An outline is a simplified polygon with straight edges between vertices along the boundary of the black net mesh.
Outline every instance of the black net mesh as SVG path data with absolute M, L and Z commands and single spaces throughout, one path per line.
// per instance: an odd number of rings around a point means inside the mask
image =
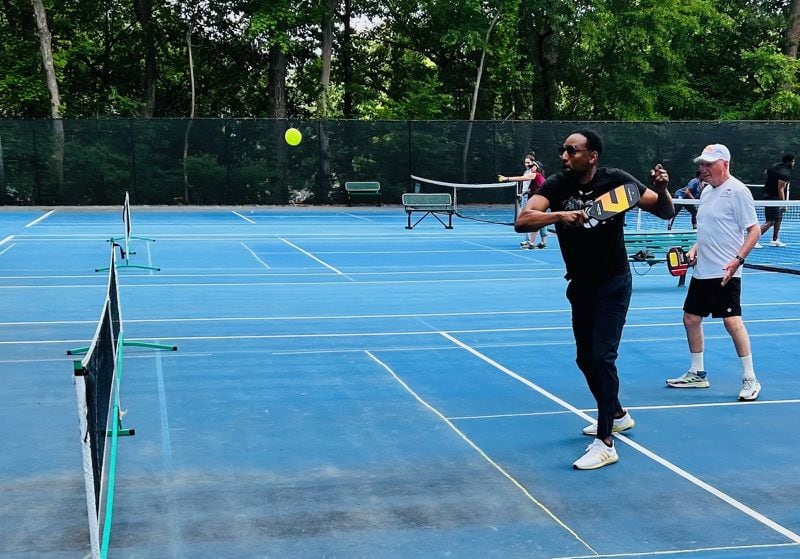
M 121 314 L 119 305 L 118 288 L 112 247 L 107 295 L 95 335 L 88 352 L 82 361 L 82 369 L 85 386 L 87 433 L 91 450 L 92 480 L 87 480 L 87 485 L 91 483 L 94 490 L 95 504 L 98 514 L 101 507 L 101 496 L 104 492 L 102 487 L 104 467 L 108 459 L 105 446 L 110 423 L 114 418 L 110 417 L 115 390 L 116 364 L 121 327 Z

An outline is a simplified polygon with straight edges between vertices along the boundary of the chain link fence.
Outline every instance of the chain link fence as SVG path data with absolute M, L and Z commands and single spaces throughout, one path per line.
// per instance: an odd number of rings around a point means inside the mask
M 560 168 L 556 149 L 570 132 L 582 127 L 595 128 L 606 142 L 601 165 L 622 167 L 645 181 L 651 166 L 660 162 L 669 170 L 673 189 L 683 185 L 696 173 L 692 160 L 707 143 L 725 143 L 732 150 L 732 173 L 748 184 L 763 184 L 765 167 L 780 160 L 782 153 L 797 153 L 800 146 L 800 122 L 601 122 L 479 121 L 305 121 L 225 118 L 219 119 L 0 120 L 0 205 L 119 205 L 128 191 L 134 204 L 162 205 L 345 204 L 345 181 L 379 181 L 383 204 L 398 204 L 402 193 L 411 189 L 410 174 L 443 181 L 465 183 L 494 183 L 498 174 L 519 174 L 524 154 L 533 148 L 549 173 Z M 301 130 L 304 140 L 297 146 L 286 145 L 283 134 L 289 126 Z M 759 188 L 753 188 L 756 199 L 761 198 Z

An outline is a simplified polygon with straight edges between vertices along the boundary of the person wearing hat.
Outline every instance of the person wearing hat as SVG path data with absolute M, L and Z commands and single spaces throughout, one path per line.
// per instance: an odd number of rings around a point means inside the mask
M 694 161 L 699 167 L 699 179 L 709 184 L 701 193 L 697 217 L 698 223 L 696 244 L 686 254 L 695 267 L 683 307 L 683 320 L 691 356 L 690 369 L 680 377 L 667 379 L 667 386 L 674 388 L 706 388 L 710 385 L 703 361 L 704 342 L 702 324 L 703 318 L 710 315 L 715 318 L 722 318 L 725 327 L 732 339 L 742 367 L 742 388 L 737 398 L 742 401 L 756 400 L 762 387 L 755 375 L 749 336 L 742 319 L 740 299 L 742 267 L 747 256 L 759 239 L 760 229 L 752 194 L 745 184 L 730 174 L 731 155 L 727 147 L 721 144 L 711 144 Z

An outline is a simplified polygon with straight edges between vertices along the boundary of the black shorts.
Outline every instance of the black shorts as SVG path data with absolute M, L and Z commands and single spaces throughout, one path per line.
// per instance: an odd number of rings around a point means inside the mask
M 767 221 L 775 222 L 781 218 L 786 209 L 785 207 L 779 207 L 768 206 L 764 207 L 765 219 Z
M 710 315 L 715 318 L 722 318 L 734 316 L 741 316 L 741 306 L 740 302 L 741 288 L 741 278 L 733 277 L 725 286 L 721 286 L 721 278 L 699 279 L 692 277 L 683 308 L 684 312 L 703 317 Z

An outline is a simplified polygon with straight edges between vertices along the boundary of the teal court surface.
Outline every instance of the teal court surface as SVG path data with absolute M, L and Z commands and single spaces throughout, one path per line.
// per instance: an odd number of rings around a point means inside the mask
M 402 208 L 133 208 L 133 233 L 156 241 L 131 240 L 129 262 L 144 268 L 118 268 L 120 303 L 126 340 L 178 346 L 175 352 L 127 347 L 119 396 L 125 424 L 137 434 L 119 439 L 108 558 L 536 558 L 549 559 L 662 557 L 688 559 L 800 558 L 800 374 L 800 276 L 746 269 L 743 282 L 743 309 L 763 390 L 758 402 L 737 402 L 741 367 L 720 320 L 706 320 L 705 362 L 712 385 L 704 390 L 669 390 L 663 380 L 684 373 L 689 358 L 680 311 L 685 293 L 661 263 L 646 271 L 634 264 L 634 293 L 620 351 L 621 400 L 637 422 L 634 429 L 616 437 L 620 462 L 597 471 L 575 471 L 570 466 L 591 440 L 580 433 L 594 415 L 593 401 L 576 366 L 562 262 L 554 235 L 545 250 L 523 250 L 510 227 L 456 219 L 451 231 L 429 218 L 410 231 Z M 92 341 L 107 288 L 108 239 L 124 233 L 119 209 L 4 209 L 0 210 L 0 370 L 2 389 L 3 450 L 0 457 L 0 559 L 72 559 L 92 556 L 72 360 L 66 351 Z

